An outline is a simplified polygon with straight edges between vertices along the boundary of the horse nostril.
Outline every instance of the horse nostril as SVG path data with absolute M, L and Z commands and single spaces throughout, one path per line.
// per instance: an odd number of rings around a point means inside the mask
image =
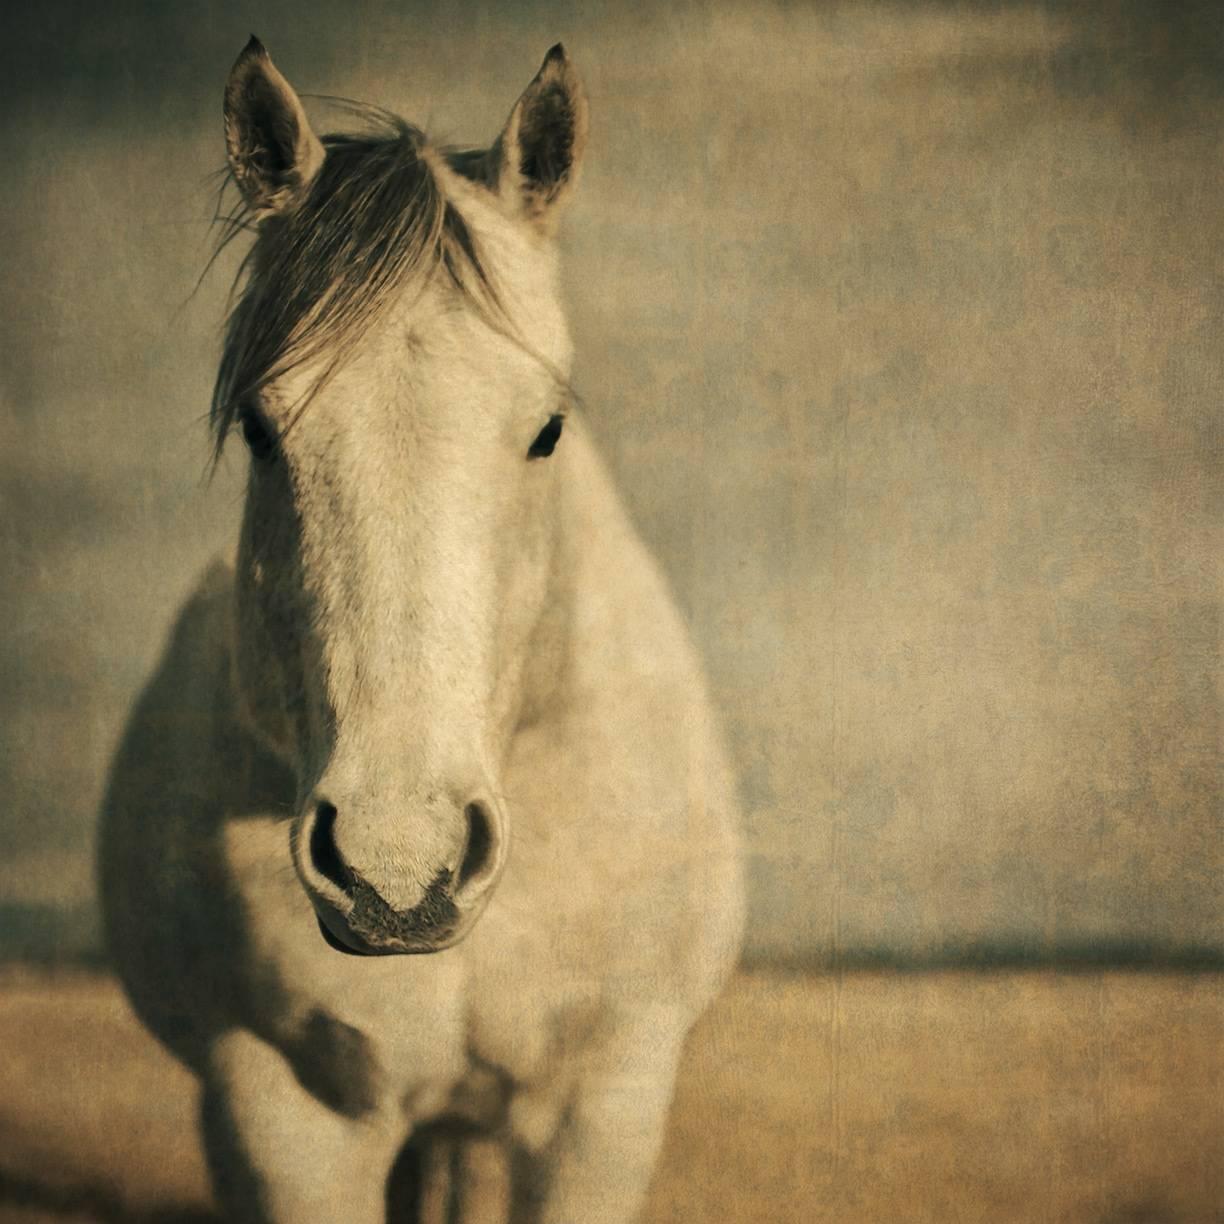
M 458 884 L 461 888 L 483 873 L 491 863 L 494 856 L 495 840 L 491 820 L 484 806 L 476 801 L 467 805 L 465 812 L 468 824 L 468 839 L 459 871 Z
M 316 819 L 309 838 L 309 850 L 312 863 L 319 873 L 346 893 L 350 891 L 353 881 L 351 869 L 342 860 L 334 839 L 334 827 L 338 810 L 329 802 L 319 802 L 316 812 Z

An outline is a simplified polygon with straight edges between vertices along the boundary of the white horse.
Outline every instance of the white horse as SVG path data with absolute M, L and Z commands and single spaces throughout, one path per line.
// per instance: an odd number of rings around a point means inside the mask
M 254 38 L 234 65 L 224 100 L 229 163 L 244 203 L 234 226 L 255 228 L 243 293 L 231 317 L 213 406 L 218 448 L 235 425 L 251 450 L 245 516 L 234 564 L 215 563 L 185 607 L 119 748 L 103 813 L 100 874 L 109 948 L 139 1016 L 202 1080 L 202 1127 L 219 1204 L 236 1220 L 296 1224 L 403 1219 L 625 1224 L 639 1213 L 662 1136 L 684 1038 L 737 960 L 744 914 L 734 792 L 693 651 L 660 573 L 632 528 L 567 394 L 571 349 L 559 300 L 554 218 L 574 179 L 587 131 L 584 95 L 564 50 L 554 46 L 489 150 L 442 149 L 385 113 L 366 134 L 317 138 L 291 88 Z

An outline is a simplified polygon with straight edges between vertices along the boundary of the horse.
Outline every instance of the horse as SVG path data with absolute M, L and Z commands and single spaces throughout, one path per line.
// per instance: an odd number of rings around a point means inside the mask
M 296 93 L 254 37 L 235 62 L 223 94 L 228 173 L 240 198 L 226 236 L 253 233 L 228 317 L 211 411 L 215 453 L 237 432 L 250 452 L 242 522 L 235 550 L 209 567 L 180 609 L 159 662 L 134 705 L 112 766 L 99 824 L 99 885 L 109 957 L 141 1022 L 199 1078 L 201 1135 L 218 1206 L 230 1219 L 267 1224 L 405 1220 L 625 1224 L 639 1216 L 660 1147 L 685 1037 L 729 976 L 741 949 L 744 908 L 736 787 L 695 651 L 664 577 L 631 523 L 582 418 L 560 289 L 557 220 L 575 184 L 588 130 L 587 101 L 570 57 L 555 45 L 489 147 L 435 146 L 419 128 L 374 107 L 348 132 L 317 136 Z

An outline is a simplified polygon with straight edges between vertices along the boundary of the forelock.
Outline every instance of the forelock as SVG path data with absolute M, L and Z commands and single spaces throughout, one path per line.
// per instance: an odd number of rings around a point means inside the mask
M 227 322 L 223 354 L 213 394 L 210 418 L 218 453 L 243 401 L 273 381 L 308 363 L 321 362 L 321 371 L 306 396 L 307 402 L 337 369 L 360 335 L 395 301 L 423 290 L 436 275 L 444 275 L 487 315 L 499 311 L 497 296 L 465 220 L 447 197 L 432 168 L 422 131 L 385 112 L 360 108 L 374 131 L 324 136 L 327 157 L 307 198 L 291 213 L 265 220 L 238 273 L 239 296 Z M 221 246 L 255 225 L 252 211 L 243 204 L 225 218 Z

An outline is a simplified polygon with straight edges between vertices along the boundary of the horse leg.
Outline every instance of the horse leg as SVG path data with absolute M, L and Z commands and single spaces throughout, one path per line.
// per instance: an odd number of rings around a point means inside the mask
M 459 1140 L 453 1165 L 458 1187 L 456 1224 L 508 1224 L 510 1207 L 510 1186 L 508 1157 L 504 1143 L 496 1139 L 469 1135 Z
M 509 1171 L 504 1146 L 499 1140 L 437 1127 L 427 1134 L 423 1149 L 419 1224 L 509 1224 Z
M 353 1120 L 333 1112 L 303 1088 L 279 1051 L 245 1030 L 232 1030 L 214 1043 L 205 1079 L 202 1112 L 204 1139 L 218 1204 L 234 1224 L 314 1224 L 332 1220 L 355 1224 L 384 1224 L 386 1181 L 397 1147 L 395 1132 L 378 1118 Z
M 514 1223 L 539 1220 L 539 1224 L 631 1224 L 640 1213 L 663 1138 L 686 1026 L 670 1016 L 661 1025 L 631 1026 L 595 1051 L 582 1070 L 563 1123 L 551 1145 L 537 1157 L 519 1153 L 514 1194 Z

